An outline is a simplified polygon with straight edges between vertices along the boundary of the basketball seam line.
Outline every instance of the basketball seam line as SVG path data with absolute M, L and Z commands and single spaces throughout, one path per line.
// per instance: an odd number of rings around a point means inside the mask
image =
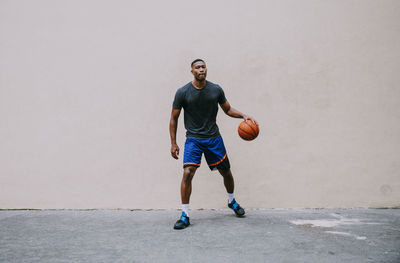
M 257 132 L 254 130 L 252 126 L 247 123 L 247 121 L 244 123 L 249 126 L 253 131 L 254 132 L 254 136 L 257 136 Z
M 254 135 L 246 131 L 239 127 L 240 130 L 245 133 L 249 135 L 254 137 Z

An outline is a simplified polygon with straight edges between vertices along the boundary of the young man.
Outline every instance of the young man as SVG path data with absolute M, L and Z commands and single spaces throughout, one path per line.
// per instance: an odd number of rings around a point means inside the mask
M 234 180 L 230 169 L 230 165 L 226 150 L 216 122 L 216 118 L 219 104 L 225 113 L 230 116 L 236 118 L 250 119 L 257 124 L 253 118 L 246 115 L 231 107 L 225 97 L 224 92 L 220 86 L 206 80 L 207 70 L 205 62 L 201 59 L 196 59 L 191 64 L 191 71 L 195 79 L 177 90 L 173 104 L 170 122 L 171 154 L 173 158 L 178 159 L 179 151 L 180 150 L 176 142 L 176 134 L 179 116 L 182 108 L 184 109 L 184 124 L 187 131 L 184 153 L 183 166 L 184 170 L 181 185 L 182 214 L 179 220 L 174 224 L 174 229 L 183 229 L 190 225 L 189 216 L 189 203 L 192 187 L 192 179 L 197 169 L 200 165 L 203 152 L 207 162 L 211 170 L 217 169 L 223 177 L 224 183 L 228 196 L 228 207 L 232 209 L 238 217 L 245 215 L 244 209 L 235 201 L 234 194 Z

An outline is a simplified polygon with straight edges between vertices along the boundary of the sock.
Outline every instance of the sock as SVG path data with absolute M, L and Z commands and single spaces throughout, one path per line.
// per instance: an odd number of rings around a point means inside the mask
M 234 193 L 227 193 L 228 195 L 228 200 L 230 204 L 233 200 L 234 198 Z
M 189 204 L 182 204 L 182 210 L 187 216 L 188 218 L 189 216 Z

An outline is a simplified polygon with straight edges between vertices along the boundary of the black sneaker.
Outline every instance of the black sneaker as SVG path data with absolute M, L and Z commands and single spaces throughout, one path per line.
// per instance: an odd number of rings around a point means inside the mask
M 179 220 L 175 223 L 174 228 L 175 229 L 183 229 L 189 226 L 190 225 L 190 221 L 188 216 L 182 211 L 182 214 Z
M 244 216 L 245 212 L 243 208 L 237 203 L 235 199 L 232 199 L 234 200 L 230 203 L 228 203 L 228 207 L 232 209 L 235 213 L 237 217 L 241 217 Z

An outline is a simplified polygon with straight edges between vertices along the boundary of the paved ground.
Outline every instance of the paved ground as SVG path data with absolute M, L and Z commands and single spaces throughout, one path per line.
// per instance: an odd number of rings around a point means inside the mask
M 246 218 L 235 218 L 229 210 L 203 210 L 191 212 L 192 226 L 184 230 L 173 230 L 172 227 L 178 216 L 178 211 L 145 211 L 111 210 L 78 211 L 72 210 L 0 211 L 0 262 L 139 262 L 308 262 L 383 262 L 388 263 L 400 262 L 400 209 L 348 209 L 344 210 L 312 209 L 303 210 L 248 210 Z

